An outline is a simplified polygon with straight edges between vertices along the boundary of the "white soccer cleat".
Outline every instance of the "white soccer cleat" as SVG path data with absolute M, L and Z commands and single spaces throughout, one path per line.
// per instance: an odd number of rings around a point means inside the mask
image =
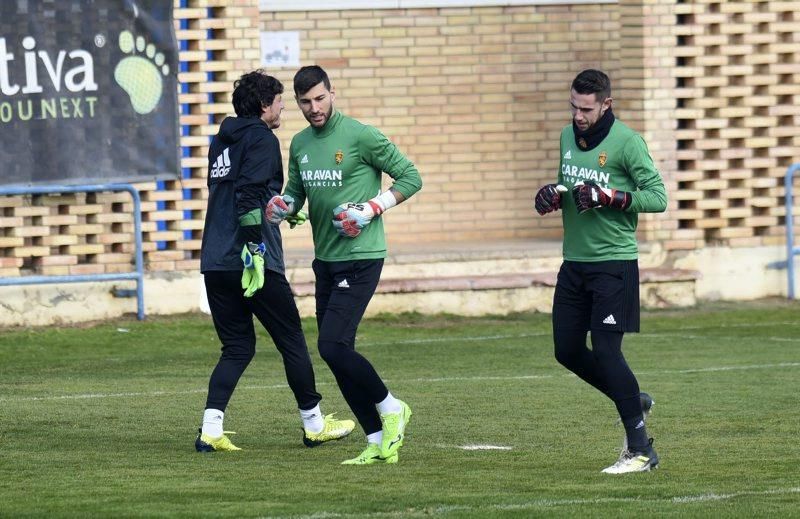
M 612 465 L 602 470 L 602 473 L 611 474 L 621 474 L 641 472 L 647 472 L 658 467 L 659 460 L 657 454 L 652 446 L 653 440 L 651 437 L 648 444 L 647 450 L 643 452 L 639 452 L 626 450 L 622 452 L 618 460 Z

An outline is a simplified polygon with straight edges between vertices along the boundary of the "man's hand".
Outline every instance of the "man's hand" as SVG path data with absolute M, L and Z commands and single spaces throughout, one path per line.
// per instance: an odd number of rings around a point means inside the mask
M 293 197 L 289 195 L 276 195 L 269 200 L 265 209 L 265 216 L 268 222 L 275 225 L 279 224 L 288 217 L 295 214 L 296 210 Z
M 339 234 L 344 237 L 354 238 L 360 234 L 361 230 L 369 224 L 375 216 L 380 215 L 383 211 L 381 207 L 376 203 L 371 200 L 363 203 L 354 203 L 350 202 L 339 205 L 333 212 L 334 216 L 333 220 L 333 224 Z
M 303 211 L 298 211 L 296 215 L 287 215 L 286 220 L 290 225 L 290 230 L 297 226 L 305 223 L 308 219 L 307 214 Z
M 241 287 L 245 290 L 244 297 L 252 297 L 255 292 L 263 287 L 264 281 L 264 255 L 266 251 L 266 247 L 263 242 L 258 244 L 251 242 L 247 242 L 242 249 L 241 257 L 244 268 L 241 280 Z
M 561 208 L 561 193 L 567 192 L 568 190 L 565 186 L 558 184 L 545 184 L 537 193 L 535 199 L 535 209 L 541 216 L 557 210 Z
M 584 182 L 580 181 L 573 186 L 572 195 L 579 213 L 582 213 L 590 209 L 600 207 L 609 207 L 619 210 L 624 210 L 631 205 L 631 194 L 628 192 L 604 188 L 592 181 Z

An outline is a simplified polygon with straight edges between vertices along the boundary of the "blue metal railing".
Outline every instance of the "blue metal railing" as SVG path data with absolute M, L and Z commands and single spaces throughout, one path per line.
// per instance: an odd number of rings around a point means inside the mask
M 0 188 L 0 195 L 54 194 L 58 193 L 126 191 L 132 195 L 134 206 L 135 263 L 135 271 L 126 273 L 116 273 L 85 275 L 67 275 L 47 276 L 41 275 L 5 278 L 0 278 L 0 286 L 23 285 L 54 283 L 87 282 L 118 280 L 135 280 L 137 284 L 137 318 L 142 321 L 145 317 L 143 288 L 144 276 L 142 239 L 141 200 L 138 192 L 131 184 L 97 184 L 93 185 L 60 186 L 56 185 Z
M 793 218 L 793 179 L 794 175 L 800 168 L 800 163 L 796 163 L 788 168 L 785 179 L 785 219 L 787 258 L 788 286 L 788 299 L 795 299 L 795 277 L 794 256 L 800 253 L 800 247 L 794 247 L 794 241 Z

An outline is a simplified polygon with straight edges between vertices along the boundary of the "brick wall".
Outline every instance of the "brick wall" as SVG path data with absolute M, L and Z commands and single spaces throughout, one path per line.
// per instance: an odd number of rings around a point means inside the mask
M 327 70 L 337 91 L 336 105 L 342 112 L 381 129 L 414 161 L 423 176 L 424 188 L 413 200 L 393 210 L 384 222 L 391 242 L 549 238 L 561 236 L 560 216 L 534 217 L 531 201 L 540 184 L 556 179 L 560 129 L 569 122 L 568 99 L 570 81 L 579 70 L 591 66 L 606 68 L 615 77 L 619 64 L 619 15 L 616 5 L 607 5 L 450 8 L 297 12 L 262 12 L 262 30 L 300 32 L 301 64 L 319 64 Z M 287 148 L 291 136 L 306 125 L 289 93 L 284 127 L 279 134 Z M 290 89 L 295 69 L 270 70 Z M 283 233 L 288 246 L 307 242 L 306 236 Z
M 800 2 L 747 1 L 739 2 L 696 0 L 676 4 L 675 72 L 677 77 L 677 189 L 673 197 L 679 202 L 674 214 L 678 224 L 674 237 L 682 248 L 693 249 L 709 244 L 740 246 L 776 245 L 784 242 L 784 194 L 783 181 L 787 168 L 800 160 Z
M 669 200 L 666 213 L 640 215 L 639 235 L 642 240 L 663 242 L 669 249 L 674 246 L 674 233 L 677 228 L 674 209 L 678 207 L 674 194 L 676 189 L 675 174 L 677 163 L 675 152 L 675 89 L 674 68 L 675 59 L 672 51 L 675 45 L 675 0 L 661 0 L 657 2 L 643 2 L 639 0 L 620 0 L 618 6 L 620 14 L 620 66 L 616 82 L 617 87 L 614 96 L 620 100 L 624 108 L 622 117 L 631 126 L 641 132 L 666 185 Z
M 641 238 L 663 242 L 668 249 L 695 249 L 709 244 L 772 245 L 783 241 L 783 176 L 789 164 L 800 160 L 800 2 L 672 0 L 621 0 L 616 4 L 286 12 L 259 12 L 257 0 L 175 0 L 177 36 L 182 43 L 180 78 L 184 153 L 180 181 L 141 184 L 146 265 L 149 271 L 193 271 L 197 270 L 206 199 L 205 179 L 208 138 L 230 109 L 231 83 L 240 73 L 259 67 L 259 30 L 299 30 L 302 64 L 318 63 L 328 69 L 337 90 L 337 106 L 345 113 L 380 128 L 416 162 L 426 185 L 417 197 L 393 210 L 385 221 L 391 242 L 557 238 L 561 233 L 559 216 L 534 217 L 531 201 L 538 186 L 556 177 L 559 130 L 569 122 L 568 86 L 575 73 L 586 67 L 603 68 L 613 79 L 616 115 L 643 133 L 670 190 L 669 212 L 642 218 Z M 133 259 L 131 205 L 127 195 L 101 193 L 47 196 L 0 197 L 0 276 L 129 271 Z M 291 136 L 306 125 L 293 101 L 291 82 L 295 69 L 273 69 L 286 86 L 284 123 L 278 134 L 286 153 Z M 310 248 L 308 228 L 284 232 L 286 246 Z

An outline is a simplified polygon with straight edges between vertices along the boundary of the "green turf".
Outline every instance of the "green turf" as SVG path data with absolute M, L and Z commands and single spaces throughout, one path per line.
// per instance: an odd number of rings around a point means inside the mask
M 800 376 L 800 304 L 766 301 L 644 313 L 642 333 L 626 336 L 625 353 L 643 388 L 657 400 L 648 425 L 661 459 L 661 469 L 648 474 L 609 476 L 598 472 L 616 459 L 623 435 L 611 403 L 558 365 L 553 358 L 548 315 L 532 314 L 482 318 L 390 316 L 363 321 L 357 347 L 371 360 L 396 395 L 410 403 L 415 413 L 398 465 L 340 466 L 338 462 L 356 455 L 365 445 L 360 430 L 345 440 L 313 449 L 302 447 L 299 418 L 276 351 L 261 329 L 258 354 L 241 381 L 226 414 L 226 428 L 238 431 L 234 439 L 243 452 L 198 454 L 192 446 L 204 404 L 207 379 L 218 355 L 218 343 L 209 318 L 202 316 L 124 320 L 86 327 L 4 331 L 0 337 L 0 517 L 426 517 L 639 517 L 643 514 L 680 517 L 787 517 L 800 515 L 800 449 L 798 443 Z M 324 411 L 351 417 L 330 373 L 311 346 Z M 494 445 L 511 450 L 463 450 L 465 445 Z M 304 322 L 310 345 L 316 343 L 313 322 Z

